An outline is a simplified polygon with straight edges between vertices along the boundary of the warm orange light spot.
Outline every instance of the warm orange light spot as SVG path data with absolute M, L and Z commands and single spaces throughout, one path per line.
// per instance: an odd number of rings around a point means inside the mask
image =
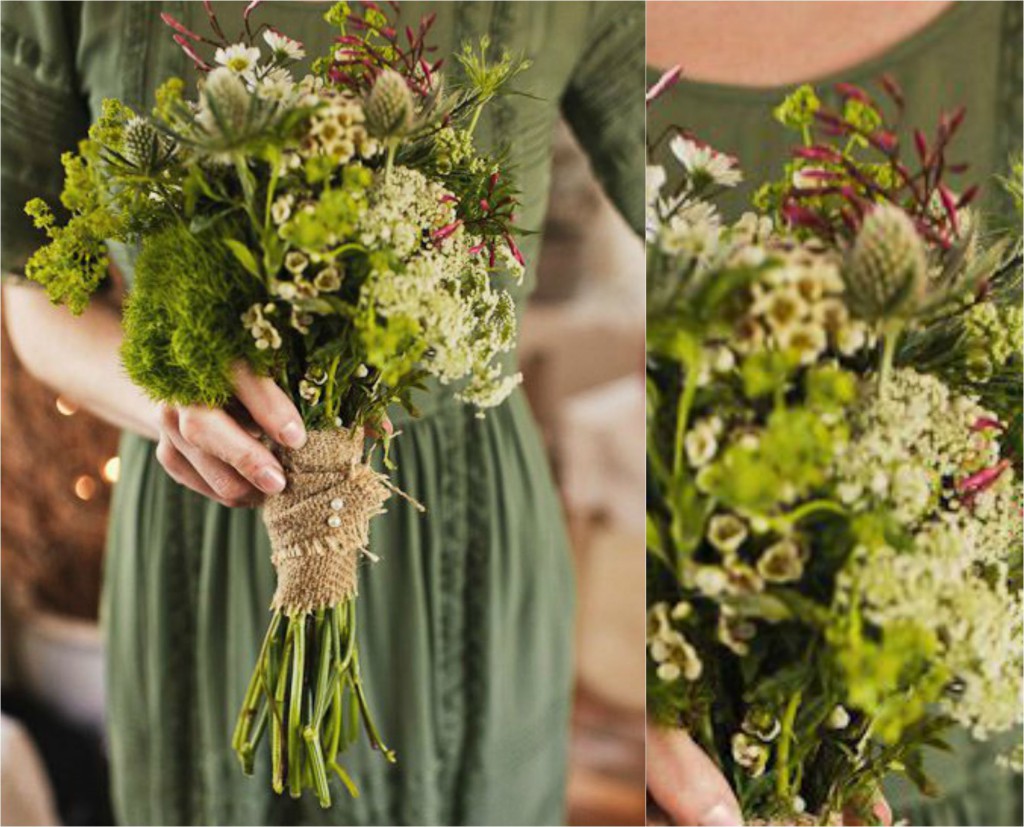
M 101 475 L 104 480 L 109 483 L 115 483 L 119 478 L 121 466 L 121 462 L 119 456 L 115 456 L 108 459 L 102 466 Z
M 92 499 L 96 492 L 97 486 L 96 480 L 91 475 L 81 475 L 75 480 L 74 487 L 74 491 L 76 496 L 83 501 L 87 501 Z
M 70 416 L 76 413 L 78 409 L 78 406 L 72 402 L 62 397 L 57 397 L 55 405 L 59 413 L 65 416 Z

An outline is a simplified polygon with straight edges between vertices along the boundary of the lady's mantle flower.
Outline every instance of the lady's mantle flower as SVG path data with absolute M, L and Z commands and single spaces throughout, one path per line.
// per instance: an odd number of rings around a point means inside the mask
M 301 60 L 306 54 L 302 43 L 286 36 L 271 27 L 264 32 L 264 39 L 276 60 Z
M 260 58 L 260 52 L 258 47 L 249 47 L 242 43 L 237 43 L 230 46 L 218 48 L 215 53 L 215 62 L 227 68 L 237 75 L 245 77 L 251 77 Z
M 693 180 L 705 180 L 720 186 L 733 187 L 742 181 L 742 174 L 736 165 L 734 159 L 724 154 L 717 152 L 708 146 L 681 135 L 677 135 L 670 144 L 670 150 Z

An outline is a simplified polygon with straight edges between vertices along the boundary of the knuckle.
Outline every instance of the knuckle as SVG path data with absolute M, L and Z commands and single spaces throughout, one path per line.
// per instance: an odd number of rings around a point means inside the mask
M 178 430 L 182 438 L 191 445 L 195 446 L 202 439 L 202 435 L 204 430 L 202 420 L 194 414 L 184 411 L 180 415 L 178 421 Z
M 258 471 L 265 463 L 265 459 L 261 451 L 256 448 L 248 448 L 242 450 L 235 459 L 234 466 L 241 474 L 247 478 L 253 478 Z
M 162 408 L 160 418 L 161 426 L 164 431 L 169 431 L 177 429 L 179 421 L 179 415 L 177 409 L 169 406 Z
M 226 473 L 212 474 L 208 481 L 211 487 L 221 498 L 231 501 L 244 497 L 248 491 L 248 487 L 239 480 Z
M 178 469 L 179 465 L 177 453 L 171 444 L 162 437 L 157 446 L 156 453 L 156 457 L 158 461 L 164 469 L 173 474 Z

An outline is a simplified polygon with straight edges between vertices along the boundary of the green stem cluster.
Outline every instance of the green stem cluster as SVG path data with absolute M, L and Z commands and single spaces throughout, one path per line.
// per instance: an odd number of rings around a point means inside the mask
M 299 798 L 307 787 L 314 790 L 323 809 L 332 805 L 327 771 L 335 772 L 353 797 L 359 795 L 354 783 L 338 760 L 338 755 L 357 740 L 362 722 L 371 745 L 393 763 L 396 755 L 384 745 L 370 714 L 360 676 L 356 632 L 356 617 L 353 599 L 312 613 L 276 611 L 272 618 L 236 724 L 232 744 L 246 775 L 253 775 L 256 751 L 268 727 L 270 732 L 273 789 L 280 795 L 287 788 L 292 798 Z

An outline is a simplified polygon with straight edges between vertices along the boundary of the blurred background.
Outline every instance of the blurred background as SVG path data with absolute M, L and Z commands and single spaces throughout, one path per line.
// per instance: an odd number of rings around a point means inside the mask
M 644 638 L 644 257 L 642 245 L 605 200 L 567 129 L 559 124 L 550 207 L 539 266 L 539 283 L 522 326 L 520 354 L 526 390 L 546 443 L 570 526 L 578 586 L 576 685 L 568 799 L 570 824 L 644 824 L 644 649 L 636 643 Z M 97 622 L 107 509 L 119 472 L 116 432 L 32 379 L 17 362 L 4 331 L 2 343 L 2 441 L 0 445 L 2 636 L 2 813 L 2 824 L 111 824 L 103 742 L 103 649 Z

